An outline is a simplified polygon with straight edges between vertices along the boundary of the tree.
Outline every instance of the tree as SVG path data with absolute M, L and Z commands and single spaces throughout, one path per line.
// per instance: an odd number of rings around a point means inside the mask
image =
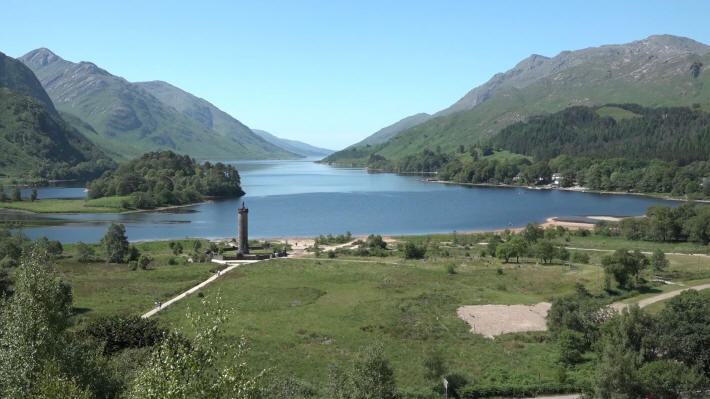
M 698 367 L 704 372 L 706 376 L 710 377 L 710 293 L 687 290 L 669 300 L 666 306 L 658 316 L 658 328 L 660 332 L 657 338 L 662 351 L 669 357 L 680 361 L 690 367 Z
M 660 248 L 656 248 L 653 253 L 651 258 L 650 263 L 654 270 L 658 271 L 662 271 L 669 266 L 669 262 L 664 253 Z
M 220 339 L 225 332 L 224 323 L 229 319 L 231 312 L 221 305 L 221 299 L 218 295 L 214 302 L 203 300 L 200 314 L 188 313 L 187 318 L 195 331 L 194 338 L 188 339 L 176 332 L 169 333 L 154 350 L 130 388 L 129 397 L 139 399 L 186 398 L 229 398 L 246 399 L 257 398 L 263 374 L 252 375 L 246 362 L 247 347 L 244 338 L 237 339 L 235 344 L 232 339 L 228 340 Z
M 544 237 L 544 231 L 538 224 L 528 223 L 522 232 L 522 235 L 527 242 L 531 244 L 536 242 Z
M 632 282 L 631 279 L 632 275 L 637 281 L 641 271 L 649 264 L 648 259 L 639 251 L 630 252 L 624 249 L 620 249 L 615 251 L 612 255 L 604 256 L 602 262 L 606 274 L 614 277 L 620 286 L 629 288 Z
M 77 253 L 77 261 L 81 263 L 88 263 L 94 261 L 95 252 L 93 248 L 87 244 L 83 242 L 79 241 L 76 245 Z
M 508 263 L 510 258 L 516 255 L 515 249 L 513 245 L 509 242 L 505 242 L 497 246 L 496 251 L 496 257 L 500 259 L 504 260 L 505 263 Z
M 32 188 L 30 196 L 30 201 L 34 202 L 38 197 L 38 193 L 36 188 Z
M 139 250 L 138 249 L 135 245 L 130 245 L 128 252 L 128 262 L 137 261 L 138 261 L 141 255 Z
M 124 263 L 129 252 L 129 244 L 125 234 L 126 230 L 124 224 L 112 223 L 109 227 L 105 236 L 102 238 L 101 243 L 104 247 L 106 252 L 108 262 L 117 263 Z
M 546 240 L 541 240 L 533 246 L 533 252 L 537 258 L 543 261 L 543 263 L 551 262 L 555 254 L 555 248 L 551 242 Z
M 0 306 L 0 397 L 32 397 L 32 390 L 47 364 L 58 361 L 66 342 L 64 332 L 67 327 L 71 313 L 71 294 L 67 295 L 68 287 L 59 280 L 51 264 L 51 258 L 44 249 L 34 248 L 30 254 L 22 259 L 21 266 L 17 270 L 14 294 Z

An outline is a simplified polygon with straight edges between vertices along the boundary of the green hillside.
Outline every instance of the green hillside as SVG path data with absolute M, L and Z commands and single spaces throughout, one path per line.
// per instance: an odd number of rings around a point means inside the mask
M 297 158 L 296 154 L 286 148 L 270 142 L 254 132 L 249 128 L 233 117 L 202 98 L 197 97 L 165 82 L 159 81 L 133 83 L 152 95 L 165 104 L 177 110 L 190 119 L 198 123 L 205 128 L 237 142 L 254 155 L 261 154 L 259 158 Z
M 50 112 L 57 113 L 52 102 L 40 83 L 29 68 L 25 67 L 21 62 L 0 52 L 0 87 L 4 87 L 22 95 L 31 97 L 43 103 Z
M 75 116 L 93 128 L 95 134 L 87 134 L 87 138 L 117 159 L 133 158 L 145 152 L 167 149 L 202 159 L 255 159 L 288 157 L 288 153 L 272 146 L 257 138 L 259 145 L 243 142 L 236 136 L 226 136 L 208 128 L 152 95 L 140 86 L 113 75 L 89 62 L 74 63 L 62 59 L 47 49 L 37 49 L 20 58 L 37 76 L 58 110 Z
M 38 100 L 17 93 L 6 88 L 0 88 L 0 162 L 0 177 L 7 177 L 22 180 L 49 179 L 90 179 L 99 176 L 102 172 L 115 166 L 100 150 Z
M 575 106 L 550 115 L 535 117 L 524 123 L 513 124 L 491 138 L 489 142 L 493 147 L 531 156 L 536 160 L 548 160 L 563 155 L 602 158 L 624 158 L 640 160 L 656 159 L 677 162 L 683 165 L 696 161 L 710 161 L 710 114 L 699 109 L 684 107 L 674 107 L 646 108 L 632 104 L 614 106 L 594 107 Z
M 523 121 L 534 115 L 556 112 L 568 107 L 578 105 L 590 106 L 611 103 L 636 103 L 647 107 L 670 106 L 690 106 L 698 102 L 703 108 L 710 106 L 710 73 L 707 68 L 710 63 L 710 47 L 689 39 L 665 35 L 650 37 L 644 40 L 621 45 L 614 45 L 564 52 L 552 58 L 537 56 L 530 57 L 508 72 L 494 76 L 489 82 L 473 90 L 453 106 L 423 123 L 401 132 L 381 146 L 357 149 L 361 153 L 360 161 L 366 161 L 373 152 L 388 159 L 397 159 L 439 147 L 444 152 L 452 152 L 460 145 L 471 145 L 493 135 L 510 124 Z M 332 162 L 347 158 L 352 160 L 353 150 L 332 155 L 325 160 Z

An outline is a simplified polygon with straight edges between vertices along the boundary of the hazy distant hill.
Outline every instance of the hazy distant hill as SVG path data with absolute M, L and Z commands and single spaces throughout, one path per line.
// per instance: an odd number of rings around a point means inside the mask
M 690 105 L 698 103 L 705 107 L 710 105 L 710 73 L 707 68 L 710 61 L 710 47 L 687 38 L 663 35 L 620 45 L 609 45 L 573 51 L 565 51 L 552 58 L 536 55 L 527 58 L 505 73 L 496 74 L 486 83 L 470 91 L 456 103 L 422 123 L 401 132 L 385 143 L 368 149 L 351 150 L 342 156 L 357 154 L 364 160 L 374 152 L 389 159 L 394 159 L 439 147 L 444 151 L 452 151 L 460 145 L 469 145 L 494 134 L 512 123 L 525 120 L 532 115 L 555 112 L 574 105 L 598 105 L 608 103 L 636 103 L 646 106 Z M 337 162 L 340 154 L 330 155 L 328 160 Z
M 240 140 L 245 136 L 249 136 L 249 131 L 242 135 L 238 132 L 217 132 L 162 101 L 140 86 L 113 75 L 90 62 L 73 63 L 63 59 L 47 49 L 40 48 L 25 55 L 19 59 L 32 69 L 58 110 L 73 115 L 81 120 L 84 126 L 89 126 L 96 134 L 86 135 L 90 140 L 108 152 L 122 158 L 134 158 L 145 152 L 167 149 L 205 159 L 256 159 L 289 157 L 288 153 L 265 143 L 252 134 L 249 140 Z
M 206 128 L 236 141 L 242 145 L 253 150 L 281 158 L 293 158 L 294 154 L 286 152 L 290 150 L 264 139 L 236 119 L 207 101 L 193 95 L 164 81 L 153 81 L 149 82 L 137 82 L 136 85 L 144 89 L 162 102 L 174 108 Z
M 327 156 L 335 151 L 314 146 L 295 140 L 285 139 L 277 137 L 270 133 L 262 130 L 253 129 L 252 131 L 265 140 L 275 145 L 298 155 L 305 157 L 320 157 Z
M 83 179 L 95 177 L 114 165 L 100 150 L 67 123 L 58 115 L 49 98 L 32 72 L 24 65 L 18 61 L 0 53 L 0 149 L 0 177 L 10 177 L 22 179 L 44 178 L 51 179 Z

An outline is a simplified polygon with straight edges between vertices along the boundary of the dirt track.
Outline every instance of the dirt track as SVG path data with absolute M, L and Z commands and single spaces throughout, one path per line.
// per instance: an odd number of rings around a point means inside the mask
M 481 334 L 489 338 L 493 338 L 498 335 L 515 332 L 538 331 L 547 331 L 546 319 L 551 303 L 542 302 L 535 305 L 484 305 L 462 306 L 457 309 L 457 315 L 471 326 L 471 333 Z M 674 297 L 689 289 L 698 290 L 710 289 L 710 283 L 667 292 L 641 300 L 637 303 L 640 308 Z M 617 301 L 609 306 L 620 312 L 631 304 Z

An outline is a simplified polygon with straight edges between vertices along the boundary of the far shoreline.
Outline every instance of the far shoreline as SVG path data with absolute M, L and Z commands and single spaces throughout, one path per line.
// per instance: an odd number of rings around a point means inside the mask
M 677 197 L 673 197 L 659 193 L 655 194 L 651 193 L 628 192 L 593 190 L 581 186 L 567 187 L 553 187 L 549 185 L 536 187 L 537 186 L 528 186 L 499 183 L 501 184 L 487 183 L 471 183 L 432 179 L 419 179 L 420 182 L 473 187 L 506 188 L 517 188 L 529 190 L 554 190 L 574 192 L 594 194 L 625 195 L 631 195 L 644 197 L 648 198 L 664 200 L 680 202 L 687 202 L 710 203 L 709 199 L 690 199 Z

